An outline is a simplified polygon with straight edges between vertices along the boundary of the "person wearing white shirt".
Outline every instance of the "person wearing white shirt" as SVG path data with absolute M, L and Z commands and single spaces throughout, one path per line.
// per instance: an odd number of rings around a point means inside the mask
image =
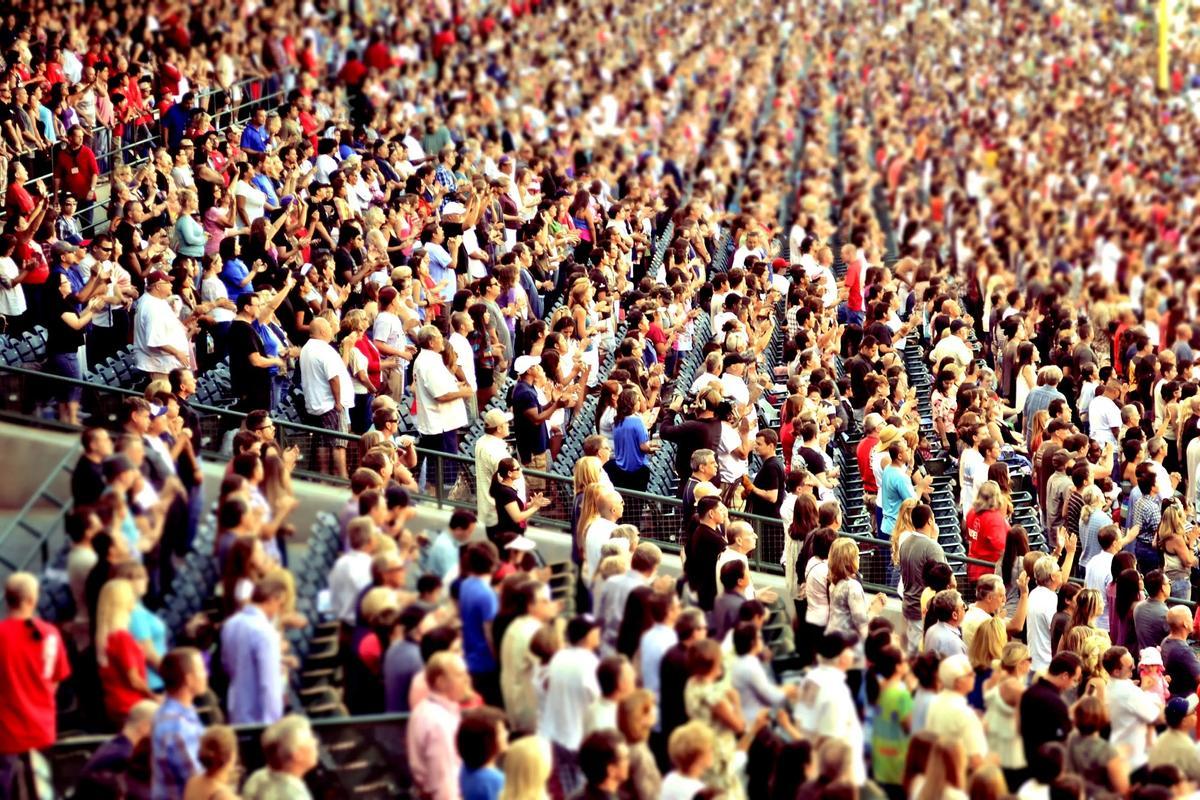
M 988 745 L 981 718 L 968 704 L 967 697 L 974 687 L 975 672 L 967 655 L 960 654 L 947 657 L 939 664 L 938 677 L 942 689 L 931 701 L 926 719 L 925 729 L 941 737 L 962 742 L 968 761 L 968 770 L 973 771 L 982 764 L 988 753 Z
M 455 312 L 451 317 L 452 332 L 447 339 L 447 344 L 451 347 L 455 354 L 458 366 L 462 371 L 465 382 L 473 392 L 466 398 L 468 408 L 469 418 L 474 419 L 478 414 L 476 393 L 478 388 L 475 367 L 474 354 L 467 337 L 474 329 L 474 323 L 469 314 L 462 312 Z
M 1058 608 L 1058 597 L 1057 592 L 1062 582 L 1062 575 L 1060 566 L 1055 558 L 1047 555 L 1039 558 L 1034 565 L 1034 578 L 1038 586 L 1029 593 L 1027 619 L 1027 640 L 1031 655 L 1033 671 L 1041 671 L 1048 667 L 1052 658 L 1051 645 L 1051 625 L 1052 619 Z
M 935 364 L 947 357 L 951 357 L 960 368 L 966 368 L 975 358 L 974 353 L 961 337 L 960 332 L 965 326 L 962 320 L 953 320 L 949 330 L 937 344 L 930 355 L 930 361 Z
M 797 727 L 815 737 L 826 737 L 843 740 L 849 747 L 851 762 L 851 780 L 857 785 L 863 785 L 867 776 L 863 757 L 864 735 L 855 704 L 846 680 L 846 672 L 855 664 L 855 650 L 842 633 L 832 632 L 823 635 L 817 645 L 818 665 L 807 673 L 800 684 L 793 715 Z
M 310 416 L 318 418 L 322 427 L 332 431 L 344 433 L 349 430 L 349 409 L 354 404 L 354 391 L 351 377 L 345 361 L 331 345 L 332 330 L 328 322 L 321 318 L 315 318 L 310 325 L 309 340 L 300 351 L 299 363 L 306 410 Z M 335 437 L 332 441 L 334 471 L 341 476 L 346 477 L 346 439 Z
M 556 762 L 567 766 L 576 764 L 578 751 L 584 737 L 584 710 L 601 697 L 597 674 L 599 660 L 596 654 L 600 638 L 600 629 L 590 617 L 580 616 L 572 619 L 566 626 L 567 646 L 553 656 L 547 669 L 545 699 L 539 710 L 538 734 L 551 741 Z
M 770 711 L 783 706 L 786 702 L 796 700 L 799 688 L 795 685 L 781 687 L 770 677 L 761 656 L 764 648 L 760 632 L 753 622 L 738 623 L 732 632 L 732 642 L 736 657 L 730 670 L 732 688 L 737 691 L 741 702 L 743 717 L 747 720 L 755 719 L 762 710 Z
M 1122 425 L 1120 409 L 1116 402 L 1121 392 L 1121 385 L 1115 381 L 1110 381 L 1104 386 L 1103 393 L 1095 396 L 1088 407 L 1089 436 L 1100 445 L 1111 444 L 1115 447 Z
M 590 580 L 596 575 L 601 559 L 601 553 L 604 543 L 610 539 L 612 532 L 617 526 L 617 522 L 624 510 L 623 499 L 616 491 L 608 490 L 600 494 L 598 505 L 599 516 L 589 524 L 584 534 L 585 568 L 585 579 Z
M 362 592 L 372 581 L 371 567 L 373 558 L 375 526 L 370 517 L 358 517 L 351 520 L 347 530 L 347 534 L 351 550 L 338 558 L 333 567 L 329 577 L 330 604 L 334 614 L 345 626 L 355 626 L 357 612 L 357 602 Z
M 416 425 L 421 438 L 420 445 L 424 449 L 457 455 L 458 447 L 458 431 L 468 424 L 465 400 L 468 396 L 474 396 L 474 391 L 465 383 L 459 382 L 446 366 L 442 354 L 446 344 L 441 332 L 433 325 L 425 325 L 417 333 L 417 344 L 421 348 L 413 363 L 413 382 L 417 404 Z M 457 462 L 447 459 L 442 464 L 442 475 L 446 485 L 453 485 L 457 474 Z
M 1133 682 L 1134 659 L 1125 647 L 1109 649 L 1112 656 L 1105 658 L 1104 668 L 1110 676 L 1107 692 L 1108 707 L 1111 723 L 1110 743 L 1117 747 L 1124 746 L 1127 750 L 1129 771 L 1135 771 L 1146 765 L 1148 758 L 1148 751 L 1155 735 L 1155 727 L 1162 717 L 1164 704 L 1160 696 L 1144 690 Z
M 986 430 L 983 426 L 967 427 L 962 433 L 962 442 L 966 446 L 960 457 L 960 508 L 963 515 L 967 514 L 973 506 L 978 487 L 987 480 L 987 468 L 984 457 L 977 448 L 976 437 L 986 435 Z
M 654 695 L 656 707 L 661 711 L 661 667 L 664 656 L 669 649 L 679 642 L 674 626 L 681 610 L 677 596 L 672 592 L 655 592 L 650 598 L 647 605 L 652 625 L 641 637 L 637 653 L 638 672 L 642 686 Z M 656 717 L 654 729 L 661 730 L 661 713 Z
M 1085 566 L 1084 588 L 1095 589 L 1099 592 L 1104 609 L 1096 621 L 1096 627 L 1102 630 L 1108 630 L 1109 620 L 1107 602 L 1107 590 L 1112 581 L 1112 563 L 1116 553 L 1121 550 L 1121 541 L 1120 530 L 1114 526 L 1107 526 L 1098 532 L 1097 539 L 1101 552 L 1094 554 Z
M 166 300 L 171 292 L 171 283 L 168 274 L 154 269 L 146 275 L 146 293 L 138 300 L 135 308 L 134 341 L 135 366 L 154 380 L 163 379 L 174 369 L 191 367 L 190 341 L 186 330 L 178 315 Z

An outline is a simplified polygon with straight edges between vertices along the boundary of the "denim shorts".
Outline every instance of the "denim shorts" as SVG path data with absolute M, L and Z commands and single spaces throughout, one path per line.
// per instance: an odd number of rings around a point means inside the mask
M 46 371 L 51 374 L 78 380 L 83 378 L 77 352 L 48 355 L 46 366 Z M 76 384 L 59 383 L 57 382 L 53 393 L 57 401 L 63 403 L 80 401 L 82 394 L 82 387 Z

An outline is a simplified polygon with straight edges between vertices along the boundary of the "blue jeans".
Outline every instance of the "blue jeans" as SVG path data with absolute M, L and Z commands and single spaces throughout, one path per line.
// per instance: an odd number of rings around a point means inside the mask
M 1192 586 L 1190 578 L 1182 578 L 1180 579 L 1175 579 L 1171 581 L 1171 591 L 1170 596 L 1175 599 L 1187 600 L 1190 601 L 1192 593 Z
M 865 312 L 850 310 L 846 303 L 841 303 L 837 309 L 837 314 L 838 322 L 844 324 L 853 324 L 862 325 L 865 320 Z
M 81 379 L 82 375 L 77 352 L 49 354 L 46 364 L 49 373 L 72 379 Z M 60 383 L 55 387 L 55 399 L 61 403 L 79 403 L 82 393 L 82 387 L 77 384 Z

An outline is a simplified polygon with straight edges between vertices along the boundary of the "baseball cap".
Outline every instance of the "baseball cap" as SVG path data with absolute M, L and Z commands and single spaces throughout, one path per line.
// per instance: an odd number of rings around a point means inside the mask
M 60 241 L 55 242 L 52 248 L 52 252 L 56 255 L 72 254 L 80 251 L 80 248 L 68 242 L 60 240 Z
M 771 263 L 772 269 L 777 269 L 783 267 L 787 267 L 789 264 L 788 260 L 780 257 L 776 257 Z
M 490 409 L 483 415 L 485 430 L 496 430 L 503 425 L 512 421 L 513 417 L 511 413 L 498 409 Z
M 441 210 L 441 216 L 460 215 L 464 214 L 466 210 L 465 206 L 461 203 L 456 201 L 449 201 Z
M 523 375 L 531 368 L 540 364 L 541 360 L 539 356 L 526 355 L 516 358 L 514 364 L 514 373 L 519 376 Z
M 160 270 L 151 270 L 146 276 L 145 285 L 148 287 L 153 284 L 159 282 L 170 282 L 170 277 L 164 272 Z
M 974 675 L 974 670 L 967 655 L 958 654 L 950 656 L 943 660 L 938 669 L 938 679 L 943 687 L 952 687 L 955 681 L 961 678 Z
M 1174 697 L 1167 703 L 1164 714 L 1167 724 L 1171 727 L 1176 727 L 1188 716 L 1196 712 L 1198 702 L 1200 702 L 1194 693 L 1186 697 Z

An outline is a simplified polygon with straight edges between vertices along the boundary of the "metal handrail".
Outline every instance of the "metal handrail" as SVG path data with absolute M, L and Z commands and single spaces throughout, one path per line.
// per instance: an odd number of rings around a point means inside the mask
M 0 553 L 18 529 L 23 528 L 33 531 L 26 521 L 29 514 L 45 497 L 49 497 L 49 488 L 59 477 L 63 471 L 72 472 L 70 465 L 78 456 L 82 449 L 82 445 L 76 444 L 57 462 L 46 477 L 21 508 L 17 515 L 0 535 Z M 51 533 L 66 514 L 71 505 L 69 499 L 65 502 L 57 503 L 57 517 L 50 527 L 34 536 L 35 544 L 30 553 L 17 564 L 0 554 L 0 567 L 11 572 L 23 571 L 28 569 L 39 554 L 45 564 L 49 562 L 49 553 L 45 550 Z

